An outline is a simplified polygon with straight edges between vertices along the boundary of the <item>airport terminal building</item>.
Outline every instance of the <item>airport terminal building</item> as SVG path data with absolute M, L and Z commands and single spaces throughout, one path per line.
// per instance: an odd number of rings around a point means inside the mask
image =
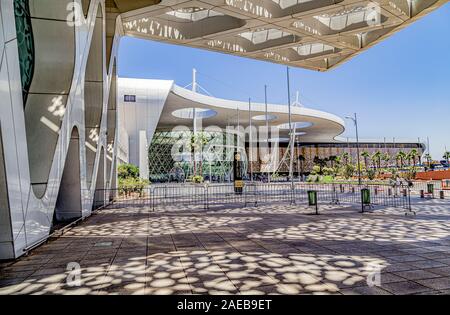
M 159 151 L 150 149 L 175 126 L 185 125 L 184 134 L 193 126 L 191 117 L 201 117 L 204 126 L 216 126 L 223 130 L 227 126 L 260 127 L 267 123 L 276 130 L 277 136 L 266 137 L 267 144 L 289 138 L 287 106 L 269 104 L 266 115 L 265 104 L 249 104 L 205 96 L 176 86 L 172 81 L 161 81 L 134 87 L 123 82 L 118 93 L 117 75 L 118 53 L 121 36 L 131 36 L 199 48 L 318 71 L 327 71 L 347 61 L 448 2 L 448 0 L 372 0 L 198 0 L 0 0 L 0 259 L 15 259 L 47 240 L 56 223 L 60 221 L 82 219 L 91 215 L 95 198 L 95 191 L 117 187 L 117 164 L 129 161 L 141 166 L 143 175 L 165 172 L 173 163 Z M 329 154 L 330 148 L 324 145 L 346 146 L 337 138 L 345 129 L 341 118 L 317 110 L 299 107 L 292 110 L 293 121 L 301 123 L 294 128 L 305 151 L 312 150 L 313 154 Z M 251 149 L 249 153 L 250 169 L 276 171 L 285 159 L 281 150 L 278 158 L 261 163 Z M 240 150 L 254 146 L 257 135 L 244 140 L 231 131 L 221 135 L 226 138 L 238 138 L 225 145 L 226 150 Z M 147 145 L 156 158 L 165 158 L 155 165 L 148 162 Z M 213 166 L 224 170 L 217 174 L 227 174 L 225 164 Z M 119 113 L 118 102 L 125 109 Z M 220 134 L 218 129 L 210 134 Z
M 231 180 L 233 151 L 239 151 L 244 158 L 247 174 L 288 174 L 290 154 L 289 110 L 288 105 L 245 102 L 216 98 L 177 86 L 173 81 L 118 78 L 119 127 L 119 159 L 122 163 L 128 162 L 139 166 L 142 178 L 149 179 L 153 182 L 170 181 L 177 174 L 181 172 L 184 178 L 194 175 L 194 163 L 202 170 L 195 171 L 208 179 L 222 181 Z M 293 172 L 296 176 L 309 173 L 314 165 L 316 157 L 322 159 L 341 155 L 346 151 L 354 162 L 357 157 L 356 140 L 339 137 L 345 131 L 345 123 L 341 118 L 332 114 L 305 107 L 300 104 L 294 104 L 291 108 L 291 126 L 295 134 L 294 147 Z M 425 145 L 419 141 L 391 140 L 383 139 L 379 141 L 360 139 L 359 144 L 360 152 L 367 152 L 371 155 L 378 151 L 389 154 L 392 164 L 395 165 L 395 155 L 400 151 L 407 153 L 415 148 L 420 156 L 425 150 Z M 182 146 L 190 146 L 194 134 L 202 137 L 202 148 L 197 156 L 192 149 L 182 154 Z

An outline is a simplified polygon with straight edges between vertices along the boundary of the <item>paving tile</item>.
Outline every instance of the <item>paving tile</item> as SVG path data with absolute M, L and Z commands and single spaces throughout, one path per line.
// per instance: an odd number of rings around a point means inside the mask
M 270 285 L 258 286 L 257 288 L 251 289 L 245 289 L 241 288 L 239 292 L 240 294 L 245 295 L 279 295 L 281 294 L 279 285 L 273 284 L 275 285 Z
M 393 294 L 398 295 L 405 295 L 418 293 L 422 292 L 429 291 L 429 287 L 427 287 L 412 281 L 405 281 L 401 282 L 387 283 L 381 285 L 382 289 L 386 290 Z
M 403 271 L 395 272 L 394 274 L 398 276 L 402 277 L 408 280 L 415 280 L 428 279 L 440 277 L 439 275 L 428 271 L 427 270 L 417 269 L 418 270 Z
M 151 212 L 143 207 L 106 209 L 85 221 L 59 238 L 51 241 L 15 263 L 0 266 L 0 292 L 24 294 L 317 294 L 444 294 L 450 292 L 450 239 L 443 239 L 441 230 L 438 235 L 423 232 L 439 220 L 439 226 L 445 226 L 445 216 L 434 217 L 423 212 L 417 217 L 405 219 L 402 215 L 380 211 L 363 217 L 355 211 L 329 205 L 321 217 L 301 214 L 310 211 L 298 205 L 294 208 L 274 204 L 242 209 L 227 209 L 223 207 L 208 211 L 186 208 Z M 82 270 L 82 287 L 67 287 L 67 262 L 80 262 Z M 370 287 L 366 285 L 367 265 L 376 262 L 387 266 L 382 270 L 380 287 Z M 198 230 L 198 222 L 208 222 L 212 227 Z M 247 221 L 241 219 L 258 216 L 259 220 Z M 99 231 L 98 225 L 114 227 Z M 240 223 L 229 223 L 232 217 Z M 410 240 L 417 236 L 417 242 Z
M 394 272 L 403 271 L 414 270 L 418 268 L 407 263 L 393 263 L 389 265 L 382 271 L 389 272 Z
M 450 266 L 448 267 L 442 267 L 426 269 L 426 270 L 435 274 L 437 274 L 446 277 L 450 276 Z
M 450 277 L 442 277 L 440 278 L 429 279 L 421 280 L 417 280 L 417 282 L 429 288 L 439 290 L 450 289 Z
M 359 286 L 361 287 L 356 287 L 348 288 L 341 290 L 341 293 L 345 295 L 392 295 L 390 292 L 383 289 L 379 287 L 373 286 L 374 287 L 364 286 Z
M 423 260 L 424 258 L 420 256 L 414 255 L 402 255 L 398 256 L 394 256 L 390 257 L 390 260 L 398 262 L 411 262 Z
M 408 263 L 417 268 L 427 269 L 428 268 L 433 268 L 446 267 L 447 265 L 443 263 L 437 261 L 431 260 L 423 260 L 425 261 L 420 261 L 410 262 Z
M 386 283 L 401 282 L 405 280 L 405 278 L 397 274 L 399 273 L 388 273 L 384 272 L 386 273 L 381 273 L 380 279 L 381 283 Z
M 435 258 L 434 260 L 438 261 L 439 262 L 443 263 L 449 266 L 450 266 L 450 257 L 449 257 L 450 255 L 449 255 L 445 258 Z

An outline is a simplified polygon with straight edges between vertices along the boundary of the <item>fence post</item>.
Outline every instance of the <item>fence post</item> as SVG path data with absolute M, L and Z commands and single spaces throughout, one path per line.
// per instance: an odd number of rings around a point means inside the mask
M 155 193 L 155 189 L 157 189 L 157 187 L 155 187 L 154 186 L 151 200 L 152 206 L 152 210 L 154 213 L 155 209 L 155 199 L 156 199 L 155 195 L 154 191 Z
M 204 197 L 205 199 L 204 204 L 204 208 L 205 210 L 209 209 L 208 191 L 209 187 L 208 189 L 208 184 L 205 184 L 204 187 Z
M 334 183 L 333 184 L 333 190 L 332 199 L 331 203 L 336 205 L 340 204 L 339 203 L 338 193 Z
M 293 182 L 291 182 L 291 205 L 294 205 L 296 203 L 295 200 L 295 187 Z
M 405 212 L 405 215 L 408 215 L 408 213 L 414 213 L 412 214 L 416 215 L 416 212 L 412 210 L 411 199 L 411 190 L 409 186 L 407 189 L 408 206 L 408 212 Z
M 440 190 L 440 199 L 444 199 L 445 198 L 444 191 L 442 190 Z

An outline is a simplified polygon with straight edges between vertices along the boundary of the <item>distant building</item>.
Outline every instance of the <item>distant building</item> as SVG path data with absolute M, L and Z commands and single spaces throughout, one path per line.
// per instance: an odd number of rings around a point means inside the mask
M 123 162 L 128 161 L 140 167 L 142 177 L 157 181 L 167 180 L 182 169 L 184 178 L 197 173 L 215 180 L 226 180 L 231 178 L 231 156 L 235 149 L 242 152 L 246 162 L 247 173 L 289 173 L 290 144 L 288 106 L 282 105 L 268 104 L 266 113 L 264 104 L 221 99 L 194 92 L 176 85 L 172 81 L 119 78 L 118 84 L 120 139 L 128 142 L 127 156 L 122 158 Z M 339 137 L 346 129 L 343 119 L 332 114 L 300 106 L 291 106 L 292 116 L 292 125 L 295 130 L 295 137 L 293 170 L 294 174 L 311 172 L 316 157 L 323 159 L 348 153 L 351 159 L 356 162 L 356 141 Z M 400 151 L 408 153 L 415 148 L 420 157 L 425 149 L 425 145 L 416 141 L 377 141 L 360 139 L 360 153 L 366 151 L 371 155 L 378 151 L 391 157 L 390 161 L 384 161 L 383 164 L 396 165 L 395 155 Z M 189 146 L 195 133 L 204 137 L 203 141 L 202 158 L 198 153 L 196 163 L 193 147 L 174 155 L 173 146 Z M 265 160 L 264 148 L 271 151 L 271 160 Z M 127 148 L 123 143 L 119 143 L 119 148 Z M 250 136 L 250 125 L 253 131 Z M 268 125 L 270 132 L 266 133 Z M 249 159 L 254 162 L 248 164 Z

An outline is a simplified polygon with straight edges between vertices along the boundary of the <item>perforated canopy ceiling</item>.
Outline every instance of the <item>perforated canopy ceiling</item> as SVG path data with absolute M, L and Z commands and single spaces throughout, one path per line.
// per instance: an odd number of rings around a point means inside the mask
M 379 0 L 371 1 L 343 0 L 207 0 L 197 1 L 163 0 L 159 3 L 122 14 L 123 28 L 124 34 L 132 36 L 201 48 L 305 68 L 324 71 L 334 67 L 396 32 L 422 16 L 448 2 L 449 0 Z

